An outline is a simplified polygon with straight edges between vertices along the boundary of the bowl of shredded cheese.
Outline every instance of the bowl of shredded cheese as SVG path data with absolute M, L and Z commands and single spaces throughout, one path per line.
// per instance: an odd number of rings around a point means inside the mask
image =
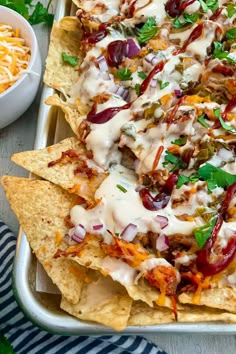
M 20 15 L 14 11 L 6 7 L 0 6 L 0 109 L 0 129 L 10 124 L 22 115 L 32 103 L 36 95 L 40 82 L 42 67 L 39 49 L 36 36 L 30 24 Z

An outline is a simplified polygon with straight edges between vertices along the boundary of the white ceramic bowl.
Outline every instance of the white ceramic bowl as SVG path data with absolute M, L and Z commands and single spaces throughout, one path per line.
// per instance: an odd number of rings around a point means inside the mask
M 19 28 L 21 37 L 25 39 L 26 43 L 31 49 L 31 58 L 27 70 L 30 71 L 24 74 L 7 90 L 0 94 L 0 129 L 8 125 L 20 117 L 32 103 L 36 95 L 39 85 L 41 76 L 42 66 L 41 59 L 36 36 L 30 24 L 20 15 L 14 11 L 0 5 L 0 23 L 8 24 L 14 28 Z

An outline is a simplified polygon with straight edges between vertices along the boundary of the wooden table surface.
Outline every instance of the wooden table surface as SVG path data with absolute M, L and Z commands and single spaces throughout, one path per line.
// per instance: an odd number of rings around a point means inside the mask
M 10 157 L 13 153 L 32 149 L 36 130 L 37 120 L 37 115 L 39 106 L 41 89 L 31 107 L 24 113 L 22 117 L 12 124 L 4 129 L 0 130 L 0 176 L 4 175 L 27 176 L 28 174 L 26 171 L 11 162 Z M 232 335 L 208 335 L 203 333 L 202 335 L 191 335 L 183 333 L 181 334 L 152 334 L 145 336 L 156 343 L 170 354 L 236 354 L 236 336 Z M 19 226 L 15 216 L 12 212 L 1 188 L 0 191 L 0 218 L 11 228 L 13 232 L 17 234 Z M 43 26 L 39 25 L 34 27 L 35 31 L 37 35 L 43 61 L 44 63 L 46 55 L 48 40 L 48 29 Z

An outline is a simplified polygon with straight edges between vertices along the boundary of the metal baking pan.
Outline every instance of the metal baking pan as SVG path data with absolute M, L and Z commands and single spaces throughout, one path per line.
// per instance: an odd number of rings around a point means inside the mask
M 37 262 L 36 258 L 32 253 L 25 234 L 20 230 L 18 239 L 13 271 L 13 287 L 16 299 L 22 310 L 28 318 L 38 326 L 52 333 L 66 335 L 93 334 L 110 334 L 115 332 L 113 330 L 98 324 L 83 322 L 67 314 L 59 308 L 60 295 L 36 291 L 36 276 Z M 44 86 L 42 94 L 38 120 L 36 138 L 34 148 L 37 149 L 43 148 L 71 135 L 69 127 L 58 111 L 45 105 L 44 102 L 47 97 L 54 93 L 53 89 Z M 152 326 L 131 326 L 126 328 L 123 333 L 127 334 L 134 333 L 138 334 L 159 333 L 190 333 L 213 334 L 236 334 L 236 324 L 206 323 L 171 323 Z M 73 12 L 73 6 L 70 0 L 58 0 L 58 3 L 55 18 L 57 21 Z

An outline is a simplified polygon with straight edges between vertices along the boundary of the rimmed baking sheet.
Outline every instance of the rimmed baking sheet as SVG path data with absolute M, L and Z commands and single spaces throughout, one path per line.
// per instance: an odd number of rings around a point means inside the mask
M 60 295 L 51 293 L 50 295 L 45 292 L 40 292 L 36 291 L 36 283 L 37 261 L 30 248 L 28 242 L 24 233 L 20 230 L 18 240 L 13 272 L 13 286 L 17 301 L 25 314 L 30 320 L 40 327 L 50 332 L 65 335 L 94 334 L 107 334 L 114 333 L 113 330 L 98 324 L 82 322 L 65 313 L 59 308 L 60 300 Z M 44 100 L 55 92 L 52 88 L 44 87 L 42 94 L 38 120 L 37 130 L 34 148 L 40 149 L 52 144 L 68 136 L 70 129 L 58 110 L 45 105 Z M 236 334 L 236 324 L 204 323 L 171 323 L 152 326 L 130 326 L 125 329 L 123 333 L 127 334 L 132 333 L 142 334 L 155 333 L 188 333 L 211 334 Z M 71 0 L 58 0 L 57 10 L 55 16 L 56 21 L 71 13 Z

